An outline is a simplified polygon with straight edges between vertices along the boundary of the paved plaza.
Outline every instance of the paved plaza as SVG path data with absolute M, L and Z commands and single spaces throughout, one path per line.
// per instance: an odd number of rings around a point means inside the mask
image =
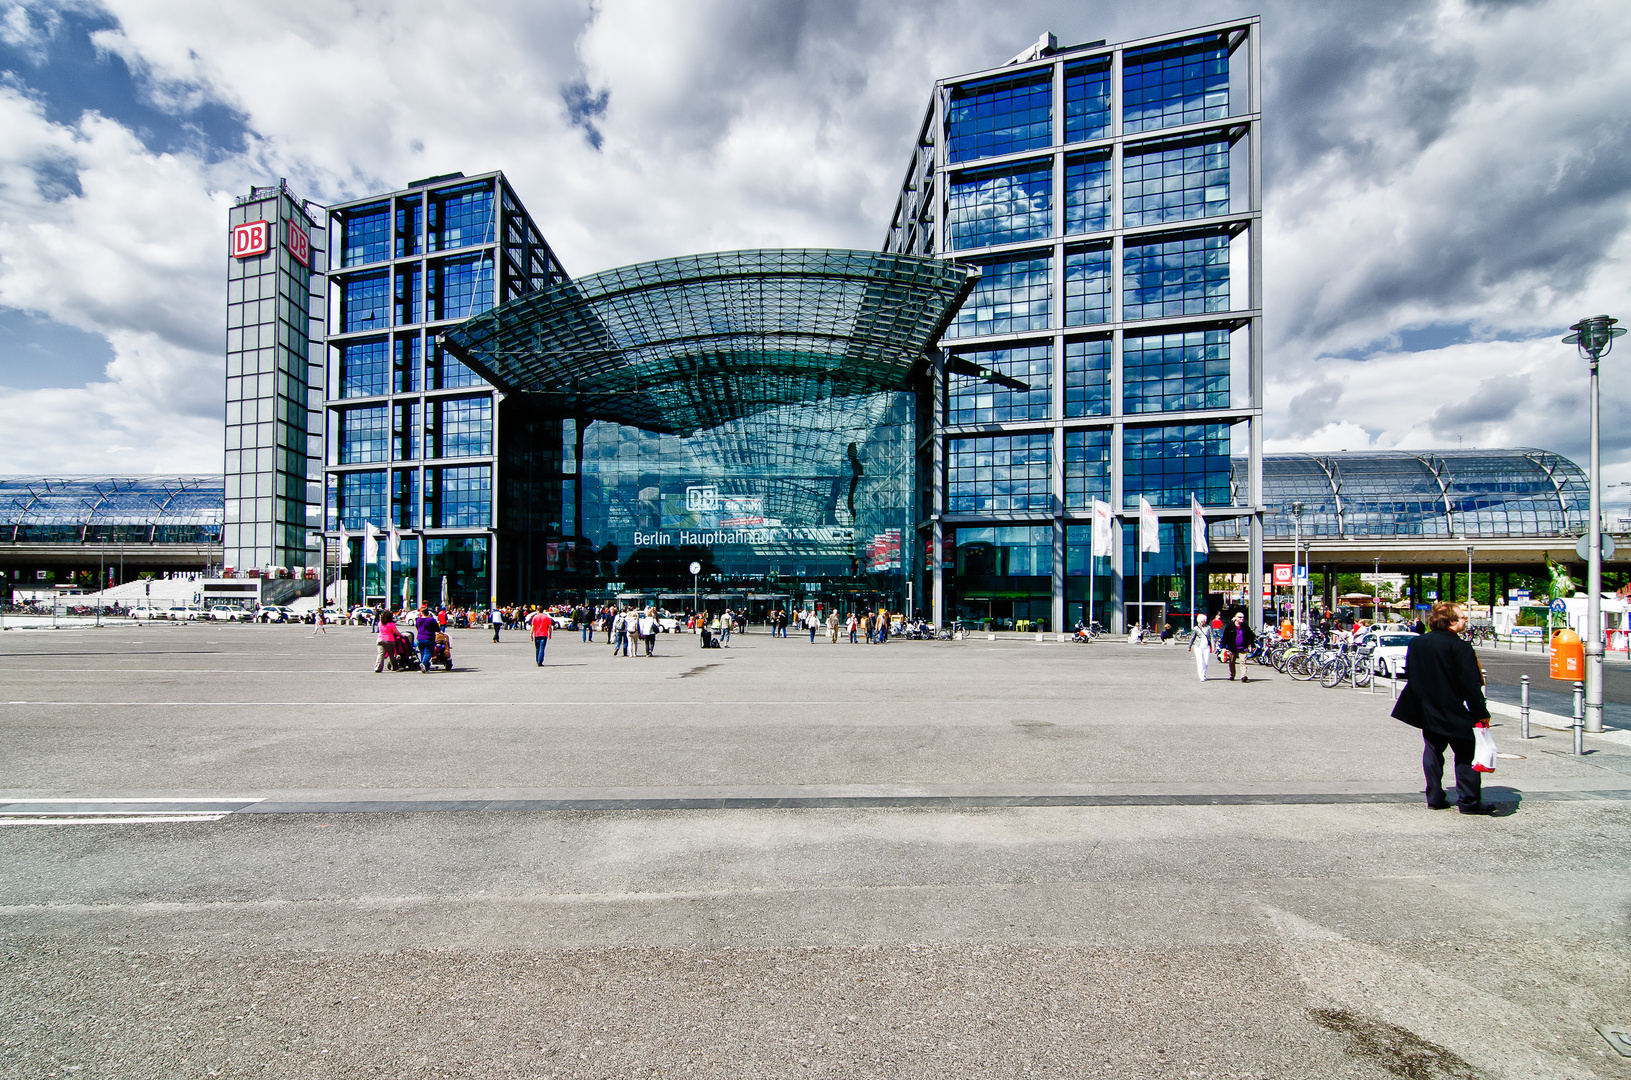
M 1573 757 L 1569 733 L 1496 718 L 1503 759 L 1485 794 L 1508 809 L 1493 820 L 1426 811 L 1420 796 L 1420 735 L 1388 717 L 1390 694 L 1320 689 L 1254 667 L 1252 683 L 1200 682 L 1181 648 L 1004 640 L 855 646 L 751 634 L 705 652 L 691 636 L 660 636 L 656 658 L 622 658 L 559 634 L 540 669 L 521 633 L 454 632 L 455 672 L 374 674 L 372 635 L 361 629 L 202 624 L 0 633 L 0 816 L 0 1077 L 1627 1077 L 1631 1065 L 1597 1029 L 1630 1027 L 1631 732 L 1587 736 L 1587 756 Z M 1504 684 L 1536 663 L 1510 656 L 1486 662 Z

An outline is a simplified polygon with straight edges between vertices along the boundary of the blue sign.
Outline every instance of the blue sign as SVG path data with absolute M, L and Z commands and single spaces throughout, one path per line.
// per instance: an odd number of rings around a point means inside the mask
M 1550 610 L 1556 614 L 1566 614 L 1567 608 L 1565 602 L 1562 598 L 1552 599 L 1550 606 Z
M 1509 590 L 1509 599 L 1516 600 L 1526 600 L 1530 599 L 1530 591 L 1525 589 Z

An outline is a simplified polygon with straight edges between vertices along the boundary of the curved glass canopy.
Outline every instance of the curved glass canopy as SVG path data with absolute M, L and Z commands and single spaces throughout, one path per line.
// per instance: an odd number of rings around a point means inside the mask
M 1305 538 L 1555 537 L 1583 530 L 1589 501 L 1588 478 L 1576 463 L 1556 453 L 1532 448 L 1265 454 L 1263 462 L 1264 535 L 1272 539 L 1291 539 L 1296 529 L 1289 509 L 1294 502 L 1302 503 L 1300 535 Z M 1243 493 L 1247 484 L 1247 459 L 1232 461 L 1232 483 Z M 1231 521 L 1214 525 L 1214 536 L 1233 537 L 1239 523 Z
M 807 249 L 772 249 L 711 253 L 634 265 L 576 279 L 509 301 L 445 333 L 443 345 L 500 389 L 543 395 L 554 412 L 683 436 L 790 404 L 904 389 L 972 287 L 979 271 L 941 260 L 866 251 Z
M 10 542 L 42 542 L 213 543 L 219 540 L 224 514 L 224 481 L 220 475 L 147 475 L 139 476 L 0 476 L 0 536 Z

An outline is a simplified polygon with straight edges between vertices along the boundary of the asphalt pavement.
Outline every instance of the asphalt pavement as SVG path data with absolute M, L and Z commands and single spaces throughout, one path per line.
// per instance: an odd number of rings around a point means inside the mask
M 1389 695 L 1292 682 L 1256 667 L 1252 682 L 1200 681 L 1180 647 L 1016 641 L 835 645 L 751 634 L 704 653 L 690 636 L 660 636 L 656 658 L 622 658 L 563 633 L 538 668 L 522 635 L 454 632 L 455 672 L 374 674 L 370 635 L 359 629 L 203 625 L 0 634 L 0 867 L 0 1077 L 575 1076 L 1629 1077 L 1631 1065 L 1597 1029 L 1631 1026 L 1627 830 L 1631 820 L 1631 731 L 1590 736 L 1580 759 L 1563 731 L 1519 743 L 1514 720 L 1495 728 L 1504 757 L 1485 791 L 1506 808 L 1492 820 L 1422 806 L 1418 734 L 1388 717 Z

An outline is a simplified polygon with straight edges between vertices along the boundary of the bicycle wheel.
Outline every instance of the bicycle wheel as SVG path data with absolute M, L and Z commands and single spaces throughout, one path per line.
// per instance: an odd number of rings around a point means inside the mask
M 1304 651 L 1298 654 L 1292 661 L 1288 662 L 1286 672 L 1291 678 L 1297 681 L 1311 681 L 1319 671 L 1317 657 L 1311 652 Z
M 1346 678 L 1348 673 L 1346 659 L 1338 655 L 1323 663 L 1320 667 L 1320 682 L 1323 687 L 1329 689 L 1334 688 Z
M 1357 662 L 1353 665 L 1352 676 L 1353 683 L 1356 688 L 1370 686 L 1374 673 L 1367 658 L 1364 662 Z

